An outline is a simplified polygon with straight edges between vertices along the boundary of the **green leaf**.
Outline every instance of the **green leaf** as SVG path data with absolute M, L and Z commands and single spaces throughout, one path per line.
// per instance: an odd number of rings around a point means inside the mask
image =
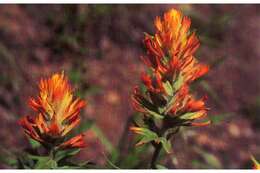
M 230 113 L 226 112 L 228 113 L 223 113 L 215 115 L 212 115 L 208 116 L 213 124 L 218 124 L 222 122 L 232 115 L 232 113 Z
M 11 152 L 9 148 L 9 150 L 3 146 L 1 144 L 0 147 L 0 162 L 1 164 L 5 164 L 12 167 L 15 167 L 17 164 L 18 163 L 17 156 L 12 150 Z
M 148 91 L 147 90 L 146 86 L 142 83 L 140 85 L 140 91 L 143 95 L 144 94 Z
M 159 113 L 149 110 L 145 108 L 147 112 L 155 118 L 158 119 L 163 119 L 164 116 L 159 114 Z
M 188 120 L 192 120 L 196 118 L 198 115 L 199 114 L 201 113 L 197 112 L 189 112 L 187 113 L 186 113 L 180 116 L 180 119 Z
M 89 166 L 87 165 L 91 165 L 91 163 L 88 159 L 87 161 L 82 162 L 78 164 L 80 167 L 84 167 L 82 168 Z
M 72 149 L 68 150 L 62 150 L 58 151 L 55 155 L 55 159 L 57 162 L 62 159 L 67 157 L 71 157 L 75 155 L 80 152 L 80 149 Z
M 205 169 L 209 168 L 207 164 L 203 163 L 203 161 L 197 160 L 192 160 L 191 162 L 192 168 L 199 169 Z
M 109 161 L 109 159 L 104 153 L 104 156 L 107 162 L 111 167 L 117 169 L 121 169 L 119 167 L 114 164 L 110 159 Z
M 143 115 L 144 117 L 144 115 L 138 112 L 135 112 L 133 116 L 133 120 L 138 127 L 142 127 L 145 126 L 144 119 Z
M 67 161 L 61 164 L 63 165 L 60 165 L 60 163 L 58 168 L 61 169 L 95 169 L 95 166 L 89 161 L 85 161 L 80 163 L 76 163 L 68 161 Z
M 157 169 L 168 169 L 168 168 L 162 165 L 158 164 L 156 166 Z
M 57 168 L 57 163 L 54 159 L 53 161 L 50 157 L 42 157 L 40 158 L 39 156 L 40 160 L 39 158 L 35 166 L 35 169 L 52 169 Z
M 165 90 L 168 95 L 173 95 L 173 90 L 170 82 L 168 81 L 167 81 L 163 83 L 163 86 Z
M 94 123 L 94 121 L 92 120 L 88 120 L 86 121 L 82 121 L 82 122 L 77 129 L 77 134 L 80 134 L 87 131 L 87 130 L 91 128 Z
M 151 141 L 158 140 L 158 135 L 154 132 L 148 129 L 144 128 L 140 128 L 140 135 L 142 136 L 141 140 L 137 143 L 137 145 L 141 145 L 147 143 Z
M 14 166 L 18 165 L 17 164 L 17 159 L 6 158 L 5 159 L 3 155 L 3 158 L 1 155 L 0 157 L 0 161 L 3 165 L 3 163 L 13 167 Z
M 141 157 L 139 156 L 146 155 L 148 150 L 149 150 L 150 146 L 148 145 L 143 145 L 138 147 L 132 146 L 128 149 L 129 154 L 121 158 L 120 159 L 119 163 L 120 161 L 119 167 L 122 169 L 133 169 L 137 167 L 143 161 Z
M 33 139 L 29 138 L 29 142 L 32 148 L 35 149 L 40 147 L 41 145 L 39 142 Z
M 57 162 L 48 156 L 38 156 L 29 154 L 25 155 L 29 158 L 27 159 L 31 159 L 36 161 L 36 165 L 33 167 L 36 169 L 52 169 L 57 167 Z
M 171 95 L 168 99 L 167 104 L 165 107 L 161 108 L 159 108 L 160 112 L 166 114 L 171 110 L 173 104 L 176 99 L 176 97 L 174 94 L 172 97 Z
M 107 138 L 103 133 L 99 127 L 95 124 L 93 124 L 91 128 L 92 131 L 94 132 L 101 142 L 105 147 L 107 151 L 111 152 L 116 149 L 114 147 L 113 145 Z
M 72 83 L 76 84 L 80 82 L 81 78 L 81 72 L 80 71 L 76 69 L 72 69 L 69 73 L 68 75 L 70 80 L 72 81 Z
M 218 158 L 212 154 L 208 153 L 205 153 L 204 156 L 204 158 L 209 165 L 212 165 L 212 167 L 217 168 L 221 168 L 222 167 L 220 162 Z
M 180 73 L 175 81 L 173 81 L 174 83 L 173 84 L 173 88 L 174 92 L 178 91 L 181 87 L 183 85 L 184 79 L 182 75 Z
M 39 160 L 43 160 L 49 158 L 48 156 L 40 156 L 28 154 L 26 156 L 30 159 L 38 161 Z
M 156 109 L 152 103 L 145 98 L 142 98 L 139 103 L 146 112 L 151 115 L 155 118 L 158 119 L 163 119 L 164 116 L 159 114 L 159 113 L 156 112 Z
M 222 168 L 222 165 L 220 161 L 216 156 L 212 154 L 202 150 L 198 148 L 195 148 L 196 151 L 202 156 L 205 161 L 210 167 L 211 168 L 215 168 L 217 169 Z
M 158 135 L 152 131 L 146 128 L 138 128 L 138 133 L 141 137 L 141 138 L 136 145 L 141 145 L 147 143 L 151 141 L 158 140 Z
M 118 158 L 119 154 L 119 152 L 108 139 L 103 133 L 101 129 L 95 124 L 93 124 L 91 128 L 91 129 L 95 134 L 97 137 L 101 142 L 109 153 L 110 153 L 111 157 L 110 160 L 113 162 Z
M 97 94 L 101 94 L 102 92 L 102 88 L 100 86 L 94 85 L 90 85 L 92 86 L 88 86 L 90 87 L 86 90 L 85 91 L 83 95 L 86 96 L 91 96 Z
M 160 143 L 161 142 L 164 149 L 167 153 L 171 153 L 172 152 L 172 148 L 170 140 L 165 139 L 167 138 L 161 137 L 160 139 Z
M 74 169 L 76 167 L 66 166 L 63 166 L 59 167 L 59 169 Z
M 81 167 L 79 166 L 66 166 L 68 165 L 64 166 L 58 167 L 58 169 L 81 169 Z

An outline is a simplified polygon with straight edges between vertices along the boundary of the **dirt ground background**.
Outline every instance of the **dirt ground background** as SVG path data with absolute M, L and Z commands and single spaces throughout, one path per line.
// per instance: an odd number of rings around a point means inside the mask
M 4 152 L 12 152 L 24 149 L 29 144 L 17 123 L 18 118 L 31 113 L 26 103 L 29 97 L 37 94 L 37 83 L 41 77 L 64 70 L 72 82 L 81 97 L 87 100 L 88 104 L 82 113 L 83 120 L 93 120 L 115 147 L 118 143 L 120 136 L 125 135 L 129 139 L 133 138 L 131 134 L 123 134 L 128 118 L 132 116 L 134 111 L 131 106 L 130 95 L 134 86 L 139 83 L 140 73 L 145 69 L 139 57 L 144 53 L 142 42 L 144 32 L 154 33 L 153 19 L 172 7 L 178 8 L 192 18 L 192 28 L 196 30 L 202 43 L 196 56 L 202 61 L 211 65 L 211 70 L 203 80 L 195 85 L 198 94 L 206 93 L 209 97 L 208 101 L 209 115 L 214 123 L 208 127 L 186 129 L 173 140 L 173 153 L 159 161 L 170 168 L 250 168 L 250 153 L 260 160 L 260 82 L 259 78 L 260 70 L 260 5 L 162 5 L 5 5 L 0 5 L 0 144 L 1 148 L 0 156 L 4 157 Z M 87 158 L 101 164 L 105 162 L 103 154 L 106 150 L 97 137 L 91 133 L 87 133 L 86 138 L 88 147 L 81 152 L 80 158 Z M 0 163 L 0 168 L 9 168 L 4 163 Z

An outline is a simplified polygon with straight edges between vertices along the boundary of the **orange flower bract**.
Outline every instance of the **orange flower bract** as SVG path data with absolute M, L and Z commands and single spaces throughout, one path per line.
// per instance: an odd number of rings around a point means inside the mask
M 154 35 L 145 34 L 144 43 L 146 50 L 146 54 L 141 57 L 144 62 L 150 71 L 149 73 L 143 73 L 141 79 L 144 87 L 142 89 L 138 86 L 136 87 L 132 96 L 133 105 L 135 109 L 149 117 L 155 117 L 171 121 L 173 126 L 189 125 L 194 126 L 204 126 L 209 124 L 210 120 L 202 121 L 197 121 L 206 117 L 208 108 L 206 108 L 205 103 L 206 97 L 197 100 L 189 91 L 190 85 L 193 81 L 207 73 L 210 68 L 206 65 L 201 63 L 196 59 L 194 55 L 200 44 L 198 39 L 195 33 L 190 31 L 191 21 L 188 17 L 183 16 L 181 12 L 174 9 L 172 9 L 164 14 L 162 18 L 156 16 L 155 23 L 154 21 L 156 31 Z M 164 121 L 168 128 L 169 123 Z
M 69 133 L 73 128 L 79 124 L 80 120 L 79 114 L 81 109 L 85 106 L 85 101 L 78 98 L 74 99 L 73 96 L 72 89 L 67 79 L 64 75 L 64 73 L 58 74 L 58 73 L 53 75 L 47 79 L 41 79 L 39 83 L 39 88 L 40 92 L 37 98 L 30 98 L 29 102 L 29 106 L 36 112 L 36 116 L 28 116 L 24 117 L 19 121 L 25 132 L 30 137 L 46 146 L 61 146 L 64 148 L 69 147 L 73 148 L 74 147 L 84 147 L 83 135 L 79 135 L 64 143 L 63 144 L 65 135 Z

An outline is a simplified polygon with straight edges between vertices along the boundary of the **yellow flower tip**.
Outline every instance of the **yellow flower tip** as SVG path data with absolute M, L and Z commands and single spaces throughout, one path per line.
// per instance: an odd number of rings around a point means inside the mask
M 135 131 L 139 129 L 138 127 L 133 126 L 129 128 L 131 131 Z
M 175 19 L 179 19 L 182 15 L 182 13 L 180 11 L 173 8 L 171 9 L 170 9 L 168 13 L 165 14 L 168 15 L 172 18 Z
M 154 24 L 157 30 L 161 32 L 163 28 L 162 25 L 162 23 L 160 17 L 157 16 L 154 22 Z
M 142 134 L 142 128 L 136 127 L 135 128 L 134 126 L 129 128 L 131 132 L 132 130 L 133 132 L 138 134 Z
M 193 122 L 192 121 L 191 126 L 201 127 L 210 125 L 212 122 L 209 120 L 205 122 Z
M 168 11 L 169 12 L 164 13 L 163 19 L 166 21 L 170 21 L 174 23 L 179 23 L 182 17 L 182 13 L 179 11 L 173 8 Z
M 135 147 L 137 147 L 141 146 L 145 144 L 145 142 L 139 142 L 135 144 Z
M 71 131 L 75 126 L 79 124 L 80 120 L 79 114 L 81 109 L 86 105 L 85 101 L 78 98 L 73 99 L 73 93 L 70 85 L 67 78 L 64 74 L 64 72 L 59 73 L 54 73 L 51 77 L 47 78 L 42 78 L 39 83 L 39 95 L 35 98 L 30 98 L 28 102 L 29 106 L 37 113 L 34 117 L 26 118 L 22 118 L 20 123 L 24 130 L 27 135 L 36 140 L 43 143 L 50 143 L 55 139 L 61 138 Z M 72 145 L 75 146 L 80 146 L 78 145 Z
M 252 154 L 251 156 L 251 159 L 253 163 L 253 169 L 260 170 L 260 164 L 255 158 Z

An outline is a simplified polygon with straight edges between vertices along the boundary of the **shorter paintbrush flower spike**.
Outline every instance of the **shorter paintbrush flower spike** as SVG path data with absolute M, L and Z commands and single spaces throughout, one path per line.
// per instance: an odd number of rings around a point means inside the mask
M 19 123 L 23 127 L 24 131 L 28 136 L 37 141 L 48 147 L 62 146 L 62 148 L 76 147 L 80 148 L 84 146 L 83 135 L 79 135 L 71 139 L 64 143 L 64 137 L 74 128 L 79 124 L 80 120 L 79 114 L 81 109 L 85 106 L 85 101 L 78 98 L 73 99 L 73 94 L 72 89 L 67 79 L 64 75 L 64 73 L 59 74 L 57 73 L 46 79 L 41 79 L 39 84 L 39 88 L 40 92 L 38 98 L 30 98 L 28 103 L 31 108 L 35 111 L 36 115 L 34 116 L 26 116 L 20 119 Z

